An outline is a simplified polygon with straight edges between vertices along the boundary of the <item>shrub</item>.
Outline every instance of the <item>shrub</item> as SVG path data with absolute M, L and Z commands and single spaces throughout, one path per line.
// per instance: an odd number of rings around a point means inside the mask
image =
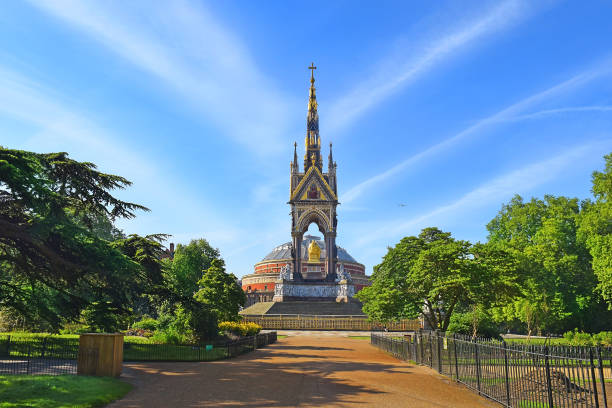
M 583 332 L 579 332 L 576 328 L 574 331 L 569 331 L 563 334 L 563 337 L 569 345 L 576 346 L 590 346 L 594 345 L 593 337 L 588 333 Z
M 125 317 L 122 315 L 120 310 L 109 301 L 98 301 L 93 302 L 82 311 L 82 316 L 90 332 L 102 332 L 109 333 L 118 332 L 119 329 L 126 326 Z
M 564 338 L 569 345 L 576 346 L 603 346 L 608 347 L 612 346 L 612 331 L 603 331 L 599 333 L 593 334 L 578 332 L 576 328 L 574 331 L 569 331 L 563 334 Z
M 192 330 L 196 340 L 201 341 L 208 340 L 216 337 L 218 329 L 217 322 L 217 315 L 209 309 L 201 308 L 196 308 L 188 312 L 187 321 L 188 326 Z
M 139 321 L 134 323 L 132 326 L 133 329 L 141 329 L 150 331 L 154 331 L 158 329 L 158 321 L 152 318 L 143 318 L 143 319 Z
M 86 333 L 90 331 L 89 326 L 81 322 L 73 322 L 69 323 L 66 323 L 62 329 L 60 329 L 60 334 L 81 334 Z
M 251 336 L 257 334 L 261 331 L 262 327 L 255 323 L 249 322 L 240 322 L 227 321 L 223 322 L 220 322 L 218 326 L 220 331 L 231 333 L 235 335 L 244 336 Z
M 603 331 L 601 332 L 593 335 L 593 340 L 600 345 L 607 347 L 612 347 L 612 331 Z
M 492 320 L 488 313 L 477 310 L 464 313 L 460 313 L 456 312 L 452 314 L 447 330 L 448 333 L 456 333 L 471 336 L 473 335 L 474 313 L 477 313 L 477 336 L 488 338 L 499 338 L 499 329 Z
M 176 328 L 171 327 L 156 331 L 151 338 L 154 343 L 175 344 L 182 344 L 189 343 L 191 339 L 186 335 L 180 332 Z
M 139 329 L 132 328 L 124 332 L 125 335 L 128 336 L 147 337 L 146 338 L 152 337 L 154 333 L 151 330 Z

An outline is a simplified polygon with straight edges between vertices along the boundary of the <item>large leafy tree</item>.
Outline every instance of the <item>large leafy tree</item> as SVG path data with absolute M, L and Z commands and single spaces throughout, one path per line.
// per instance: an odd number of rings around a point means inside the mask
M 70 159 L 66 153 L 41 154 L 0 147 L 0 307 L 13 310 L 29 319 L 41 319 L 56 329 L 64 319 L 76 318 L 85 307 L 95 302 L 110 302 L 112 306 L 125 311 L 132 299 L 135 282 L 159 283 L 159 276 L 155 272 L 124 253 L 130 243 L 111 245 L 96 229 L 102 219 L 111 223 L 118 218 L 133 218 L 137 210 L 148 210 L 143 206 L 118 199 L 110 192 L 130 186 L 130 182 L 122 177 L 99 172 L 94 164 Z M 109 234 L 117 231 L 108 230 Z
M 204 239 L 196 239 L 185 245 L 178 244 L 172 260 L 166 259 L 163 266 L 164 279 L 169 295 L 158 298 L 156 314 L 164 321 L 172 321 L 172 326 L 182 333 L 190 332 L 199 340 L 207 339 L 215 336 L 217 332 L 217 319 L 226 316 L 222 313 L 226 308 L 226 293 L 222 290 L 217 291 L 218 288 L 208 288 L 203 291 L 200 284 L 208 272 L 212 271 L 206 282 L 212 286 L 223 281 L 216 273 L 220 268 L 223 272 L 223 261 L 220 257 L 220 251 L 214 248 Z M 212 298 L 207 296 L 212 292 Z
M 603 172 L 595 171 L 592 176 L 592 192 L 595 198 L 594 202 L 587 200 L 584 204 L 578 234 L 579 240 L 586 245 L 592 257 L 592 268 L 598 279 L 598 291 L 607 302 L 608 308 L 612 309 L 612 154 L 607 154 L 605 158 L 605 168 Z
M 461 303 L 475 303 L 490 305 L 503 300 L 512 294 L 516 265 L 514 261 L 503 249 L 481 244 L 472 246 L 469 242 L 452 238 L 450 233 L 434 228 L 426 228 L 417 236 L 405 237 L 394 247 L 389 249 L 382 262 L 374 268 L 371 287 L 365 288 L 358 293 L 357 297 L 364 302 L 364 311 L 373 319 L 384 321 L 394 320 L 402 318 L 414 318 L 421 314 L 430 326 L 437 329 L 446 330 L 455 309 Z
M 591 258 L 586 247 L 577 237 L 581 207 L 578 199 L 546 195 L 543 200 L 534 198 L 525 203 L 519 195 L 514 197 L 487 226 L 490 242 L 503 247 L 512 253 L 520 265 L 519 285 L 521 289 L 521 296 L 515 301 L 496 311 L 497 319 L 507 321 L 518 320 L 526 324 L 528 333 L 544 330 L 558 332 L 576 327 L 583 329 L 589 328 L 592 311 L 596 310 L 599 297 L 592 293 L 597 282 L 591 266 Z
M 170 261 L 168 261 L 165 269 L 165 275 L 169 286 L 174 293 L 181 297 L 191 299 L 198 288 L 198 282 L 202 277 L 205 271 L 210 268 L 214 260 L 220 260 L 220 253 L 218 249 L 212 247 L 207 240 L 203 239 L 192 240 L 186 245 L 178 244 L 174 254 L 174 258 Z
M 199 290 L 195 293 L 194 298 L 198 301 L 209 307 L 217 316 L 218 320 L 223 321 L 230 321 L 237 320 L 240 307 L 244 305 L 246 301 L 246 297 L 243 290 L 239 285 L 235 275 L 226 273 L 223 261 L 215 259 L 198 282 Z

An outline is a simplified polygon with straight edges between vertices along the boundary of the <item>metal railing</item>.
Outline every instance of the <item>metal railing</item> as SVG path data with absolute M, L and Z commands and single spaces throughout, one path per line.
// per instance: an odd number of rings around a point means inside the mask
M 391 335 L 371 334 L 371 343 L 398 358 L 428 366 L 452 378 L 478 393 L 507 407 L 606 407 L 612 384 L 612 348 L 509 344 L 491 339 L 474 339 L 460 335 L 448 336 L 442 333 L 419 331 L 405 337 L 395 337 Z
M 393 331 L 406 331 L 417 330 L 421 328 L 420 320 L 402 320 L 383 324 L 370 321 L 365 316 L 336 316 L 314 315 L 243 315 L 243 321 L 256 323 L 265 329 L 286 330 L 341 330 L 364 331 L 380 331 L 384 330 Z
M 35 337 L 29 337 L 17 338 L 9 336 L 0 336 L 0 374 L 53 375 L 77 373 L 77 361 L 79 345 L 79 338 Z M 230 358 L 249 352 L 277 341 L 277 332 L 264 333 L 227 342 L 215 342 L 200 344 L 164 344 L 124 342 L 123 361 L 209 361 Z
M 79 339 L 72 339 L 48 337 L 36 338 L 11 338 L 11 336 L 0 337 L 0 374 L 29 374 L 33 375 L 46 374 L 76 374 L 76 362 L 78 353 Z

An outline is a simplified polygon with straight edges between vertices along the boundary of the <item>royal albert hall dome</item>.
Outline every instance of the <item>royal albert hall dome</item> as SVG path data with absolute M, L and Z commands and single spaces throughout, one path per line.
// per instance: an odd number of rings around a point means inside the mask
M 254 303 L 264 301 L 272 301 L 275 283 L 279 276 L 280 269 L 287 264 L 292 264 L 292 245 L 290 241 L 276 247 L 259 262 L 254 265 L 254 273 L 244 276 L 242 280 L 242 287 L 247 295 L 247 306 Z M 302 274 L 305 280 L 316 280 L 324 278 L 326 253 L 325 243 L 319 236 L 305 235 L 302 241 L 301 256 L 303 260 L 302 265 Z M 351 276 L 356 292 L 371 284 L 365 273 L 365 266 L 356 261 L 344 248 L 337 246 L 337 265 L 343 265 L 345 269 Z

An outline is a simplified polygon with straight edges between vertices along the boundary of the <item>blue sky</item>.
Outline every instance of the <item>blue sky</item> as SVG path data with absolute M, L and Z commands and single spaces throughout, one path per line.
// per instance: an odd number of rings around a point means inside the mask
M 455 2 L 259 1 L 188 2 L 36 0 L 4 3 L 0 11 L 0 145 L 41 152 L 68 151 L 74 159 L 96 162 L 101 170 L 124 176 L 135 184 L 118 195 L 152 209 L 118 225 L 129 233 L 170 233 L 175 243 L 203 237 L 220 249 L 230 271 L 242 277 L 275 246 L 291 239 L 288 200 L 289 166 L 295 140 L 303 155 L 310 61 L 315 61 L 322 145 L 333 141 L 340 196 L 338 242 L 371 271 L 391 244 L 428 226 L 437 226 L 464 240 L 486 240 L 486 224 L 515 193 L 528 197 L 549 194 L 590 197 L 590 172 L 603 167 L 603 155 L 612 151 L 612 6 L 608 1 L 571 2 L 537 1 Z

